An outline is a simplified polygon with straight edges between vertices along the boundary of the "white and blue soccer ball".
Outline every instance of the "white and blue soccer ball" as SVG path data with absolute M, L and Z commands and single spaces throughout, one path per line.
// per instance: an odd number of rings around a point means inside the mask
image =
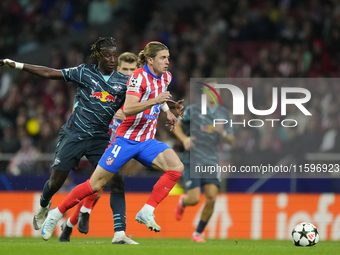
M 319 239 L 319 233 L 317 229 L 313 224 L 306 222 L 302 222 L 294 227 L 291 234 L 292 236 L 292 240 L 295 246 L 314 246 L 318 243 Z

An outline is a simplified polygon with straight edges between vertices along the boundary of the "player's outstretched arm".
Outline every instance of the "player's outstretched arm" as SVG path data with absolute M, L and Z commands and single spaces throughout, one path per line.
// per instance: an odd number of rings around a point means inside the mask
M 167 100 L 171 98 L 171 94 L 168 92 L 162 92 L 156 97 L 149 100 L 143 102 L 139 102 L 140 100 L 141 99 L 137 96 L 133 95 L 126 95 L 125 103 L 124 105 L 123 112 L 126 116 L 130 116 L 138 114 L 138 113 L 150 108 L 155 105 L 162 104 Z
M 32 74 L 39 76 L 43 78 L 52 79 L 64 79 L 62 72 L 59 70 L 42 66 L 32 65 L 24 63 L 17 62 L 10 59 L 0 59 L 0 66 L 6 66 L 8 67 L 26 71 Z

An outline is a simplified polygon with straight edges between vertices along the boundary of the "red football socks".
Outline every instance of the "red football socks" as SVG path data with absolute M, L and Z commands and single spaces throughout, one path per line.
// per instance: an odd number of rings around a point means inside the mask
M 66 197 L 58 207 L 59 211 L 63 214 L 69 209 L 78 204 L 81 200 L 90 195 L 94 194 L 93 190 L 89 182 L 89 180 L 87 180 L 87 181 L 75 187 Z
M 78 205 L 76 209 L 72 215 L 71 214 L 70 221 L 72 225 L 76 225 L 78 222 L 78 218 L 80 211 L 82 207 L 83 206 L 87 208 L 92 210 L 96 203 L 96 199 L 98 196 L 100 192 L 97 192 L 93 194 L 84 198 Z
M 80 210 L 84 203 L 84 198 L 78 205 L 76 209 L 72 215 L 71 215 L 70 219 L 70 223 L 75 226 L 78 222 L 78 218 L 80 211 Z
M 95 205 L 95 201 L 98 196 L 100 193 L 100 191 L 95 193 L 94 194 L 87 197 L 83 200 L 84 202 L 83 206 L 89 209 L 93 209 L 94 205 Z
M 181 176 L 182 172 L 170 170 L 168 170 L 162 175 L 158 181 L 154 186 L 151 195 L 146 203 L 154 207 L 155 207 L 168 195 L 170 191 L 177 182 Z

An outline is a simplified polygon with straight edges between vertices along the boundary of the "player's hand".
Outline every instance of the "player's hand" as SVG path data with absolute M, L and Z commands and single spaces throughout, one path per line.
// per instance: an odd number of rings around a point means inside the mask
M 117 119 L 122 122 L 124 121 L 126 117 L 121 109 L 119 109 L 114 116 L 114 119 Z
M 222 135 L 224 132 L 224 127 L 223 126 L 225 125 L 217 124 L 216 126 L 211 129 L 213 130 L 211 131 L 216 132 Z
M 6 66 L 11 68 L 15 68 L 15 61 L 8 59 L 0 59 L 0 66 Z
M 175 105 L 175 107 L 177 114 L 183 118 L 184 120 L 184 114 L 183 116 L 184 112 L 184 106 L 182 104 L 184 101 L 184 99 L 177 101 Z
M 177 127 L 178 120 L 170 110 L 169 110 L 165 113 L 167 113 L 167 117 L 168 121 L 167 121 L 165 126 L 170 126 L 170 131 L 175 131 L 176 129 L 176 125 Z
M 195 137 L 191 136 L 192 137 L 187 137 L 183 142 L 183 146 L 186 150 L 190 150 L 190 148 L 195 146 L 196 145 L 192 142 L 195 140 Z
M 171 92 L 165 91 L 167 92 L 163 92 L 161 93 L 155 98 L 156 104 L 162 104 L 172 97 L 173 96 L 169 93 Z

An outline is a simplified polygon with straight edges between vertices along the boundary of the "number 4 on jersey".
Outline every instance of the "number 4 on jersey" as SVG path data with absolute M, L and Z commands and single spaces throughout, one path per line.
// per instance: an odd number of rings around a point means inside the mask
M 121 148 L 121 146 L 115 145 L 112 151 L 114 158 L 116 158 Z

